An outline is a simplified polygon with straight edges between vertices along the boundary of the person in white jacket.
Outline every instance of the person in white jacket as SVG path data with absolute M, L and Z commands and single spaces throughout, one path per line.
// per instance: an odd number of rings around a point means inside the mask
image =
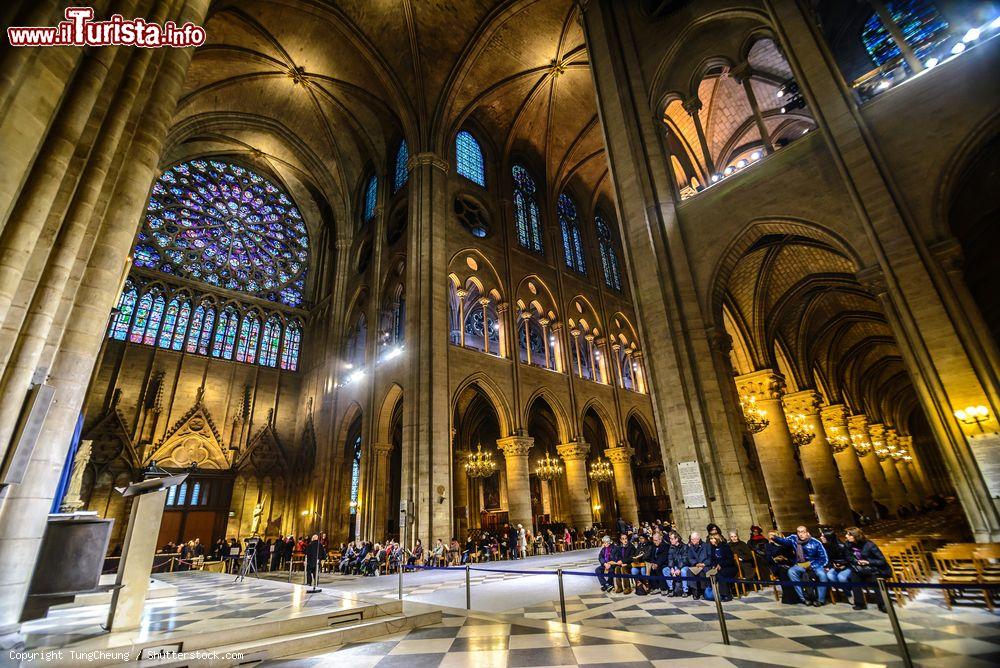
M 527 545 L 526 532 L 524 528 L 521 524 L 518 524 L 518 547 L 520 555 L 522 559 L 526 558 L 527 554 Z

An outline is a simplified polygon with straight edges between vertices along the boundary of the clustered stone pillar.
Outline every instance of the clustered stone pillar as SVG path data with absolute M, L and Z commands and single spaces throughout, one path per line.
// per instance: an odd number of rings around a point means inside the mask
M 873 517 L 875 514 L 872 493 L 856 451 L 852 446 L 847 421 L 849 413 L 843 404 L 827 405 L 821 409 L 821 415 L 827 436 L 832 448 L 834 457 L 851 510 Z
M 890 451 L 893 465 L 900 480 L 903 490 L 905 501 L 919 506 L 921 502 L 919 495 L 903 459 L 904 454 L 900 448 L 900 444 L 898 434 L 896 429 L 891 427 L 886 429 L 886 441 Z
M 885 477 L 891 504 L 889 508 L 891 513 L 895 514 L 899 507 L 905 504 L 906 500 L 905 490 L 896 470 L 893 458 L 889 454 L 886 428 L 884 424 L 877 423 L 868 425 L 873 450 Z
M 784 398 L 784 406 L 790 414 L 803 415 L 805 426 L 815 434 L 811 442 L 798 448 L 804 473 L 812 485 L 817 516 L 821 524 L 832 526 L 850 526 L 853 522 L 847 495 L 839 477 L 837 465 L 820 414 L 821 396 L 812 389 L 788 394 Z
M 864 414 L 852 415 L 848 420 L 848 427 L 852 440 L 852 444 L 860 461 L 874 500 L 888 509 L 891 505 L 891 498 L 889 494 L 884 474 L 873 452 L 873 448 L 868 430 L 868 419 Z
M 796 465 L 795 449 L 791 439 L 782 404 L 785 382 L 782 376 L 769 369 L 739 376 L 735 379 L 740 396 L 754 396 L 758 405 L 766 414 L 769 423 L 767 427 L 753 436 L 773 513 L 779 529 L 790 532 L 800 525 L 813 526 L 817 523 L 812 508 L 805 479 Z
M 361 509 L 363 514 L 367 515 L 369 519 L 363 523 L 368 531 L 368 535 L 381 538 L 385 535 L 389 510 L 387 506 L 389 497 L 389 482 L 390 458 L 393 447 L 392 443 L 372 443 L 372 472 L 371 485 L 372 495 L 370 499 L 366 499 L 366 508 Z
M 567 487 L 569 494 L 569 514 L 573 525 L 580 531 L 593 525 L 593 514 L 591 504 L 586 466 L 590 445 L 581 440 L 556 446 L 557 451 L 564 461 Z
M 612 463 L 615 478 L 614 485 L 619 514 L 621 518 L 633 525 L 638 525 L 638 505 L 635 486 L 632 474 L 631 460 L 634 450 L 626 445 L 605 449 L 605 454 Z
M 533 437 L 519 436 L 497 439 L 497 446 L 504 454 L 506 466 L 507 497 L 509 522 L 513 526 L 520 524 L 528 530 L 532 528 L 532 516 L 529 473 L 529 454 L 534 442 Z
M 905 464 L 915 485 L 918 496 L 920 501 L 917 505 L 922 505 L 923 501 L 934 492 L 927 480 L 919 463 L 919 459 L 913 450 L 912 436 L 906 435 L 898 435 L 900 447 L 906 451 L 911 458 L 911 461 Z

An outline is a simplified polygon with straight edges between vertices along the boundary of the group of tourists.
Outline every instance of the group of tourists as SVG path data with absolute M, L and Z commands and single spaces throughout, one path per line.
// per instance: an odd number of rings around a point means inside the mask
M 606 535 L 602 539 L 595 571 L 602 591 L 639 595 L 658 594 L 668 597 L 690 597 L 695 600 L 721 598 L 724 602 L 732 599 L 731 581 L 738 578 L 754 580 L 762 577 L 765 569 L 774 579 L 788 583 L 782 586 L 782 602 L 790 604 L 804 604 L 819 607 L 825 605 L 830 582 L 853 592 L 854 609 L 866 609 L 864 587 L 873 585 L 877 578 L 891 576 L 891 569 L 880 549 L 857 527 L 847 528 L 843 542 L 833 529 L 823 529 L 818 540 L 803 526 L 798 527 L 795 534 L 787 537 L 774 529 L 765 535 L 760 527 L 753 526 L 748 542 L 742 541 L 736 531 L 730 531 L 725 538 L 718 526 L 711 523 L 706 529 L 707 539 L 698 532 L 691 532 L 686 541 L 673 526 L 647 523 L 636 527 L 622 527 L 617 541 Z M 716 592 L 710 584 L 714 575 Z M 884 610 L 880 599 L 879 609 Z

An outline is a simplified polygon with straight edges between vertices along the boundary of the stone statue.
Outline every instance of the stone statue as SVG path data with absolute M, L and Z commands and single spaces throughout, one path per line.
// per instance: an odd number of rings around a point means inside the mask
M 251 528 L 250 526 L 251 535 L 256 535 L 259 531 L 266 498 L 265 494 L 255 506 L 253 512 L 252 517 Z
M 84 474 L 92 454 L 92 440 L 81 440 L 73 461 L 68 487 L 63 502 L 60 507 L 60 512 L 69 513 L 75 512 L 85 505 L 81 496 Z

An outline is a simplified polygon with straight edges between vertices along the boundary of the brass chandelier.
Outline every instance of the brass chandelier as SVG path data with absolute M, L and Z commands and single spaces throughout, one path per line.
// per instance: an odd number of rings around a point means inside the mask
M 791 437 L 794 444 L 799 447 L 805 446 L 814 440 L 816 434 L 812 427 L 808 423 L 805 415 L 799 413 L 787 415 L 787 421 Z
M 562 475 L 563 468 L 558 459 L 552 459 L 547 451 L 544 458 L 540 461 L 536 467 L 536 474 L 538 478 L 544 481 L 552 480 Z
M 770 423 L 766 413 L 763 409 L 757 406 L 755 395 L 741 395 L 740 399 L 740 403 L 747 429 L 752 434 L 759 433 L 768 427 Z
M 831 432 L 836 432 L 829 439 L 830 444 L 832 449 L 835 454 L 845 451 L 851 444 L 849 437 L 839 432 L 840 432 L 840 428 L 835 427 L 831 427 Z
M 871 443 L 864 440 L 862 435 L 858 434 L 851 434 L 851 440 L 856 453 L 858 457 L 863 457 L 869 454 L 872 450 Z
M 477 447 L 477 452 L 469 454 L 465 467 L 467 474 L 473 478 L 486 478 L 490 477 L 496 473 L 498 469 L 498 465 L 490 453 L 482 451 L 482 447 L 480 443 Z
M 599 459 L 592 464 L 589 473 L 589 475 L 596 483 L 607 482 L 613 479 L 614 475 L 613 468 L 610 462 L 605 459 Z

